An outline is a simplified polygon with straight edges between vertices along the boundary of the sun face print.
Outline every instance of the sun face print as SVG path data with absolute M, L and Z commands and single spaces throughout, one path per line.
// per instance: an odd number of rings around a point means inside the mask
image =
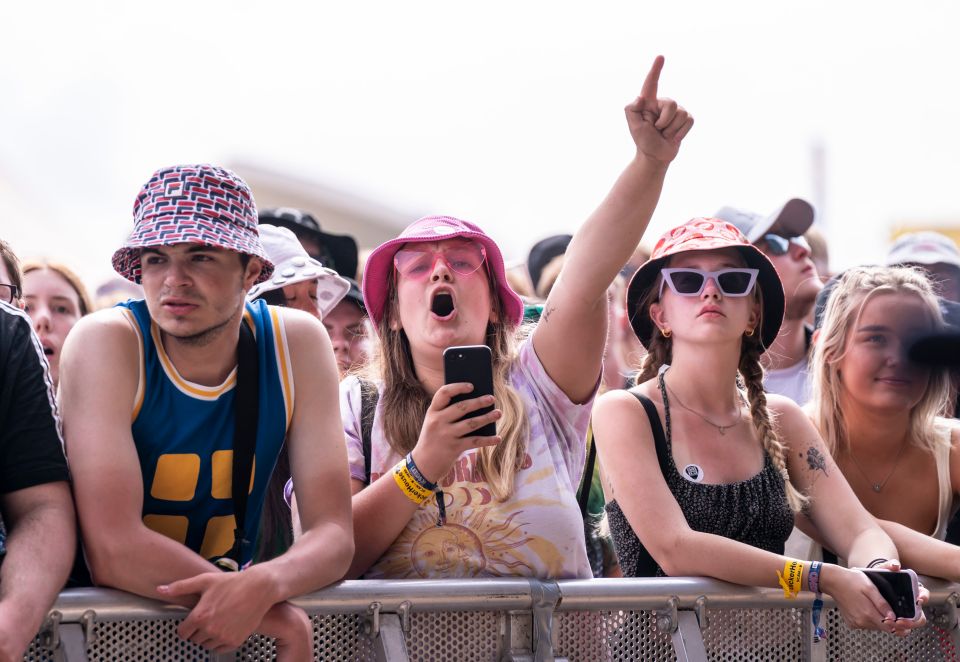
M 549 523 L 538 522 L 537 512 L 547 504 L 543 490 L 531 484 L 552 478 L 552 471 L 520 472 L 514 498 L 499 502 L 492 498 L 484 483 L 471 480 L 480 478 L 475 472 L 476 452 L 464 456 L 442 485 L 447 521 L 443 526 L 437 526 L 438 507 L 434 499 L 429 499 L 414 515 L 407 527 L 369 573 L 367 577 L 413 578 L 466 578 L 482 576 L 537 576 L 558 563 L 562 552 L 546 538 L 551 533 Z M 547 494 L 558 492 L 554 486 Z

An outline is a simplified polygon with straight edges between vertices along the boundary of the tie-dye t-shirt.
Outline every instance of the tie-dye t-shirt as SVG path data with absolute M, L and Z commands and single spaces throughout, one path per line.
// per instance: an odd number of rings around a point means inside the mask
M 516 480 L 514 493 L 507 501 L 497 503 L 476 471 L 477 450 L 472 449 L 461 455 L 451 472 L 441 482 L 445 497 L 447 523 L 437 528 L 437 501 L 431 497 L 416 511 L 407 526 L 383 555 L 365 574 L 365 578 L 452 578 L 491 577 L 592 578 L 585 547 L 583 524 L 575 494 L 585 462 L 585 432 L 588 424 L 593 397 L 585 404 L 574 404 L 548 376 L 534 350 L 532 342 L 526 341 L 511 372 L 511 383 L 524 401 L 531 428 L 526 457 Z M 359 380 L 350 377 L 341 384 L 341 410 L 352 478 L 364 481 L 364 462 L 360 429 L 361 397 Z M 371 435 L 371 482 L 391 471 L 401 458 L 388 445 L 382 429 L 382 400 L 379 401 Z

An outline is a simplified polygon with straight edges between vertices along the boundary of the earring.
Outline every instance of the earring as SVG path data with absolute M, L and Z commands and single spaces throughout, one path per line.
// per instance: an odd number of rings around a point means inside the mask
M 667 328 L 661 328 L 660 331 L 663 337 L 666 338 L 670 338 L 672 334 L 671 330 Z
M 752 337 L 754 333 L 755 329 L 753 328 L 749 328 L 745 333 L 746 336 L 748 337 Z

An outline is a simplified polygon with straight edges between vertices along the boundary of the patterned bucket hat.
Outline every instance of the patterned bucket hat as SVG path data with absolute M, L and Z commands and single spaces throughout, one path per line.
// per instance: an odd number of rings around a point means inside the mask
M 503 258 L 499 248 L 495 242 L 475 224 L 448 216 L 431 216 L 419 219 L 407 227 L 399 236 L 380 245 L 372 252 L 366 262 L 362 284 L 364 299 L 369 317 L 376 327 L 382 319 L 388 294 L 389 277 L 394 267 L 393 262 L 395 254 L 405 244 L 412 243 L 435 242 L 456 238 L 473 239 L 485 247 L 488 270 L 493 276 L 506 321 L 514 326 L 519 325 L 523 317 L 523 303 L 507 282 Z
M 113 254 L 112 263 L 115 270 L 126 279 L 139 284 L 141 275 L 140 248 L 195 243 L 222 248 L 259 258 L 264 264 L 257 282 L 262 282 L 271 276 L 274 268 L 259 239 L 257 211 L 251 190 L 243 180 L 230 170 L 206 164 L 168 167 L 158 170 L 140 190 L 133 207 L 134 229 L 122 247 Z
M 700 251 L 731 247 L 737 248 L 741 252 L 748 267 L 759 269 L 757 281 L 763 295 L 762 327 L 760 331 L 762 350 L 768 348 L 776 338 L 783 320 L 785 301 L 784 292 L 780 278 L 770 260 L 760 251 L 731 223 L 715 218 L 695 218 L 669 231 L 660 237 L 651 254 L 651 258 L 639 268 L 631 280 L 627 292 L 627 310 L 634 332 L 644 346 L 648 346 L 656 327 L 649 316 L 649 306 L 645 304 L 650 292 L 667 260 L 670 256 L 690 251 Z

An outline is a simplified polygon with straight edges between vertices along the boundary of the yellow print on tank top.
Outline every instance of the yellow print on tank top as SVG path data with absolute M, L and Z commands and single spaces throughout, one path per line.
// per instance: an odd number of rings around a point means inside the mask
M 562 564 L 561 554 L 555 545 L 539 534 L 534 511 L 545 506 L 559 506 L 559 501 L 544 496 L 556 492 L 549 469 L 519 473 L 515 496 L 503 504 L 495 500 L 475 472 L 476 452 L 463 456 L 442 483 L 447 520 L 443 527 L 436 526 L 438 511 L 435 498 L 431 497 L 415 514 L 408 525 L 372 570 L 374 575 L 392 578 L 467 578 L 481 576 L 539 576 Z M 523 468 L 528 468 L 533 464 L 528 455 Z M 535 483 L 545 482 L 543 491 Z M 527 493 L 529 498 L 516 498 Z

